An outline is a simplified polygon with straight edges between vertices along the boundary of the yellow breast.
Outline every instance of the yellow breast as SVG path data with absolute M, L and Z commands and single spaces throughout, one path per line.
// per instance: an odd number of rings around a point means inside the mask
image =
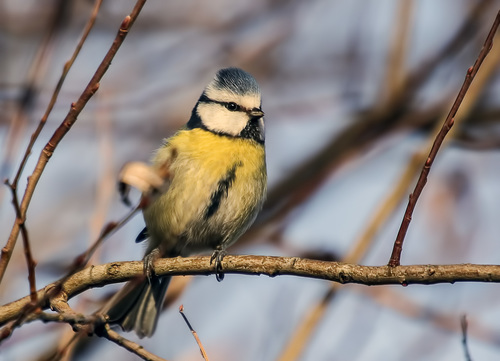
M 244 232 L 253 221 L 263 202 L 267 183 L 264 146 L 252 140 L 218 135 L 202 129 L 193 129 L 180 131 L 167 141 L 166 145 L 159 149 L 153 160 L 154 165 L 160 166 L 166 161 L 171 162 L 170 167 L 172 181 L 169 190 L 143 212 L 149 234 L 153 239 L 148 248 L 153 248 L 161 244 L 166 250 L 178 246 L 179 238 L 186 238 L 181 242 L 199 243 L 199 249 L 214 248 L 212 243 L 221 242 L 232 243 Z

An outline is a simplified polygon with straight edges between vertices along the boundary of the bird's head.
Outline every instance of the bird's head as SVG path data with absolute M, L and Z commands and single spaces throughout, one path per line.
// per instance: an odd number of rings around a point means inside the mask
M 261 108 L 261 95 L 259 87 L 254 77 L 239 68 L 225 68 L 218 71 L 216 75 L 203 92 L 193 110 L 191 118 L 188 124 L 188 128 L 202 128 L 214 133 L 228 136 L 252 139 L 260 143 L 264 143 L 264 113 Z

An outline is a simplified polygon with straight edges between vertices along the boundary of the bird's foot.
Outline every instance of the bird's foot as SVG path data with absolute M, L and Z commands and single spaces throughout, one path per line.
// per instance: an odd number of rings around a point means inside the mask
M 214 263 L 215 273 L 217 281 L 220 282 L 224 279 L 224 274 L 222 268 L 222 263 L 221 263 L 223 259 L 227 254 L 227 253 L 224 249 L 218 248 L 214 250 L 210 259 L 210 264 Z
M 151 251 L 151 252 L 144 256 L 143 262 L 144 272 L 144 273 L 149 281 L 153 276 L 155 276 L 154 267 L 154 262 L 158 259 L 160 258 L 160 248 L 156 248 Z

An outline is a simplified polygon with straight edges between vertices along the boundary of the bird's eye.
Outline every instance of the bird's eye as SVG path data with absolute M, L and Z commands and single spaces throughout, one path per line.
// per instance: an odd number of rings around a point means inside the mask
M 226 108 L 231 111 L 238 111 L 240 108 L 238 104 L 237 106 L 237 104 L 233 102 L 230 102 L 225 104 Z

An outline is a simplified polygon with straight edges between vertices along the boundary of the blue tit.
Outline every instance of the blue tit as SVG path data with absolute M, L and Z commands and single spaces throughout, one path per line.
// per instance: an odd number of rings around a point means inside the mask
M 153 168 L 161 169 L 165 164 L 169 164 L 170 184 L 167 190 L 142 211 L 146 227 L 139 235 L 137 241 L 147 239 L 148 244 L 145 259 L 145 267 L 151 267 L 154 259 L 158 257 L 168 257 L 187 256 L 194 253 L 213 250 L 215 255 L 221 254 L 245 232 L 254 221 L 263 204 L 267 186 L 267 179 L 264 140 L 264 114 L 261 108 L 261 93 L 256 81 L 249 73 L 237 68 L 226 68 L 220 70 L 204 90 L 193 109 L 189 122 L 158 149 L 152 160 Z M 117 323 L 126 331 L 134 330 L 140 337 L 151 336 L 155 329 L 170 278 L 153 276 L 140 281 L 131 281 L 111 299 L 101 312 L 107 315 L 109 323 Z

